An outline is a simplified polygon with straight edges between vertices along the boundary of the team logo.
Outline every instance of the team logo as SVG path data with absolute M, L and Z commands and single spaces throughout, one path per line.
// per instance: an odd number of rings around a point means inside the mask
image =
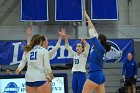
M 134 66 L 134 63 L 132 63 L 132 66 Z
M 107 42 L 109 42 L 111 46 L 111 47 L 110 51 L 105 54 L 104 57 L 104 61 L 109 62 L 119 62 L 121 60 L 122 56 L 122 53 L 124 52 L 122 52 L 117 44 L 113 42 L 108 40 Z
M 4 90 L 4 93 L 18 93 L 19 89 L 19 87 L 13 82 L 9 82 L 11 83 L 8 83 Z

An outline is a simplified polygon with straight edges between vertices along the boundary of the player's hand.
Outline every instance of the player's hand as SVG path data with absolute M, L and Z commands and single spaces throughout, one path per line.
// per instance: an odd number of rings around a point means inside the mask
M 47 79 L 48 82 L 52 82 L 52 81 L 48 76 Z
M 88 15 L 85 9 L 84 11 L 84 16 L 87 17 Z
M 64 37 L 68 34 L 66 34 L 66 29 L 65 28 L 61 28 L 60 32 L 59 30 L 58 32 L 60 36 Z
M 17 69 L 16 68 L 15 74 L 18 75 L 19 75 L 20 71 Z
M 90 18 L 85 9 L 84 11 L 84 15 L 86 19 L 87 24 L 89 22 L 91 22 Z
M 32 28 L 31 27 L 27 27 L 26 31 L 26 35 L 29 36 L 31 36 L 32 32 Z
M 84 42 L 85 40 L 85 38 L 81 38 L 81 42 Z
M 51 74 L 50 72 L 47 76 L 47 80 L 50 82 L 52 82 L 53 76 L 52 72 Z

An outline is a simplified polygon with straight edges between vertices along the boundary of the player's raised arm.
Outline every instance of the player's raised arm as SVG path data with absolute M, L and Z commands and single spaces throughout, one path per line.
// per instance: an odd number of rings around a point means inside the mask
M 85 49 L 83 53 L 87 56 L 88 56 L 90 46 L 85 39 L 86 38 L 81 38 L 81 42 L 83 42 L 85 47 Z
M 87 21 L 88 25 L 89 32 L 90 38 L 97 37 L 98 37 L 98 34 L 95 28 L 95 27 L 92 22 L 86 11 L 84 9 L 84 15 Z
M 30 39 L 32 32 L 32 28 L 31 27 L 27 27 L 26 32 L 27 45 L 29 45 L 30 41 Z
M 63 29 L 62 27 L 60 31 L 58 31 L 58 33 L 59 35 L 57 43 L 53 49 L 49 51 L 49 53 L 50 59 L 53 55 L 57 50 L 60 46 L 63 36 L 64 32 L 63 33 Z
M 69 44 L 68 40 L 68 36 L 64 30 L 65 34 L 64 32 L 63 36 L 65 40 L 65 46 L 69 53 L 73 56 L 74 56 L 75 52 L 76 51 L 73 51 Z

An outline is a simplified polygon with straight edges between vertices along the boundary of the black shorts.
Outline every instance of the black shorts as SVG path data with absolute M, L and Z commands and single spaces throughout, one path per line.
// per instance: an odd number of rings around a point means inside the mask
M 39 87 L 46 83 L 46 81 L 36 81 L 34 82 L 26 82 L 26 86 L 33 87 Z
M 132 84 L 136 84 L 136 79 L 132 78 L 128 77 L 130 78 L 126 77 L 128 78 L 125 78 L 125 86 L 132 86 Z

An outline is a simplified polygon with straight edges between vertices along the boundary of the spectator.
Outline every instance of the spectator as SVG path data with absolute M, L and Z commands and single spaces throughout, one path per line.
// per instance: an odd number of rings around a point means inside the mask
M 11 73 L 10 69 L 6 69 L 5 74 L 8 75 L 12 75 L 12 71 Z
M 133 93 L 136 93 L 136 81 L 138 72 L 138 68 L 137 64 L 134 59 L 131 53 L 128 53 L 127 57 L 127 61 L 125 63 L 124 61 L 122 72 L 122 76 L 125 81 L 125 87 L 126 85 L 128 89 L 128 93 L 131 93 L 131 87 L 133 89 Z

